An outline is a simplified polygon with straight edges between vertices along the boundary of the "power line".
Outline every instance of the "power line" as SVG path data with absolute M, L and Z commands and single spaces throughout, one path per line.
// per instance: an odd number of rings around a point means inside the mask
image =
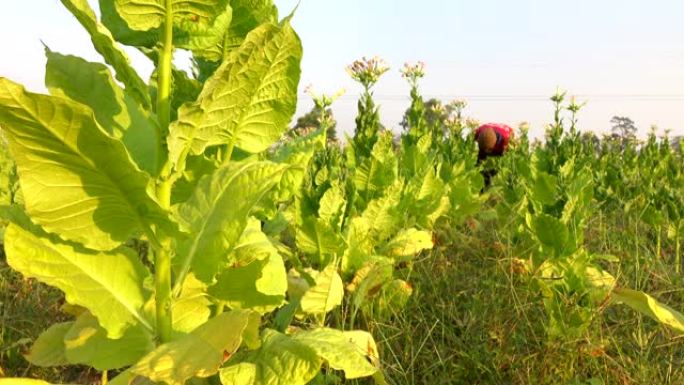
M 580 101 L 662 101 L 684 101 L 684 94 L 578 94 L 573 96 Z M 506 101 L 550 101 L 550 96 L 546 95 L 506 95 L 484 94 L 459 95 L 455 94 L 430 94 L 422 96 L 426 99 L 450 100 L 455 99 L 464 99 L 470 101 L 485 101 L 489 102 Z M 410 96 L 395 94 L 376 94 L 373 98 L 379 101 L 405 101 L 410 100 Z M 357 100 L 361 95 L 343 95 L 339 100 Z M 300 94 L 300 98 L 308 98 L 307 94 Z

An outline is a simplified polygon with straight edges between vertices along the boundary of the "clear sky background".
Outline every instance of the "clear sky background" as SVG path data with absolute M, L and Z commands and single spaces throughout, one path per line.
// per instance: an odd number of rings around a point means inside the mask
M 384 125 L 396 128 L 408 103 L 408 87 L 397 72 L 404 62 L 426 61 L 428 73 L 422 85 L 423 94 L 445 100 L 460 97 L 470 100 L 467 114 L 481 121 L 498 121 L 516 125 L 522 121 L 530 121 L 533 134 L 539 134 L 552 116 L 552 108 L 548 98 L 559 86 L 589 103 L 580 116 L 580 129 L 607 132 L 612 115 L 632 117 L 644 134 L 652 124 L 684 136 L 684 1 L 678 0 L 513 0 L 303 0 L 293 23 L 302 38 L 305 52 L 301 89 L 310 83 L 319 91 L 331 93 L 344 86 L 348 93 L 336 104 L 335 111 L 341 130 L 352 133 L 358 87 L 349 79 L 343 67 L 359 57 L 379 55 L 387 60 L 393 69 L 382 78 L 375 90 Z M 90 60 L 100 60 L 80 26 L 57 0 L 3 0 L 6 4 L 0 14 L 0 75 L 23 83 L 31 90 L 43 90 L 44 63 L 42 40 L 55 51 L 80 55 Z M 136 68 L 145 76 L 151 71 L 151 63 L 134 51 L 130 51 Z M 296 0 L 276 0 L 283 16 L 296 5 Z M 299 114 L 307 111 L 313 103 L 304 96 L 300 98 Z

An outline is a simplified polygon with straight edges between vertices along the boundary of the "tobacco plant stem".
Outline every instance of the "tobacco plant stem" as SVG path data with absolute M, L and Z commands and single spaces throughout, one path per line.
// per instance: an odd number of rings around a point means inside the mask
M 171 307 L 172 303 L 171 288 L 171 262 L 169 253 L 167 248 L 163 247 L 156 252 L 155 257 L 155 278 L 156 300 L 156 317 L 159 340 L 163 343 L 171 341 L 172 327 L 172 320 Z
M 158 67 L 157 114 L 162 139 L 167 135 L 170 122 L 170 101 L 173 49 L 173 17 L 172 0 L 165 0 L 166 16 L 163 35 L 163 46 L 160 56 Z M 172 303 L 171 286 L 171 265 L 168 242 L 162 241 L 162 247 L 155 251 L 155 276 L 156 308 L 156 320 L 158 337 L 162 343 L 170 341 L 172 332 L 172 320 L 171 307 Z M 168 161 L 162 172 L 160 183 L 157 188 L 157 197 L 161 206 L 166 209 L 170 209 L 171 191 L 170 169 Z
M 225 165 L 229 164 L 231 160 L 235 145 L 235 141 L 231 141 L 227 148 L 222 161 L 222 164 Z
M 167 134 L 170 121 L 170 101 L 173 48 L 173 13 L 171 0 L 165 0 L 167 12 L 164 28 L 163 45 L 158 64 L 158 76 L 157 113 L 160 129 L 163 137 Z

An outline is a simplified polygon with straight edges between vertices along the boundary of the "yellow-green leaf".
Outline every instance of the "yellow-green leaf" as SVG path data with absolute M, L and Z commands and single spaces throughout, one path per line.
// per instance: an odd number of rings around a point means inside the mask
M 297 341 L 286 335 L 267 329 L 262 336 L 262 346 L 244 362 L 224 368 L 220 372 L 221 381 L 223 385 L 304 385 L 314 378 L 319 371 L 323 361 L 313 349 L 301 342 Z
M 684 332 L 684 315 L 668 306 L 659 302 L 655 299 L 646 293 L 629 289 L 615 289 L 613 292 L 613 299 L 624 304 L 641 313 L 650 317 L 656 321 L 680 332 Z
M 335 264 L 331 264 L 320 272 L 307 268 L 307 272 L 313 279 L 316 283 L 306 291 L 301 299 L 301 309 L 304 313 L 313 315 L 324 314 L 341 305 L 344 294 L 344 289 L 342 280 L 337 271 Z
M 0 77 L 0 122 L 17 166 L 26 209 L 33 220 L 47 231 L 97 250 L 112 250 L 135 234 L 142 232 L 149 233 L 152 225 L 172 232 L 174 227 L 167 214 L 152 197 L 154 187 L 149 177 L 135 166 L 121 142 L 109 136 L 95 120 L 91 108 L 64 98 L 29 93 L 22 86 Z
M 414 228 L 409 229 L 403 229 L 386 244 L 381 253 L 393 258 L 404 257 L 412 257 L 424 250 L 432 249 L 433 245 L 432 238 L 432 234 L 426 231 L 421 231 Z
M 228 0 L 174 0 L 170 2 L 163 0 L 115 0 L 115 5 L 118 12 L 121 17 L 128 25 L 132 30 L 145 31 L 160 27 L 164 22 L 167 14 L 171 13 L 175 24 L 190 22 L 202 25 L 210 24 L 215 18 L 219 14 L 227 7 Z M 166 6 L 170 3 L 170 7 Z
M 250 309 L 263 314 L 270 312 L 283 304 L 287 288 L 287 275 L 282 257 L 271 243 L 267 236 L 260 230 L 261 222 L 253 219 L 243 234 L 235 250 L 235 265 L 227 269 L 217 277 L 217 283 L 209 289 L 209 293 L 216 298 L 226 302 L 231 308 Z
M 71 12 L 87 31 L 90 35 L 95 49 L 100 53 L 107 63 L 113 67 L 116 73 L 116 78 L 125 85 L 126 89 L 145 109 L 149 110 L 151 106 L 150 97 L 145 83 L 133 68 L 128 57 L 124 51 L 119 47 L 106 27 L 99 23 L 94 12 L 86 0 L 61 0 L 65 7 Z
M 146 319 L 141 310 L 146 296 L 143 286 L 143 282 L 149 273 L 133 251 L 123 248 L 108 253 L 88 251 L 82 248 L 78 249 L 70 245 L 56 243 L 46 236 L 34 234 L 11 223 L 5 232 L 5 248 L 8 264 L 27 277 L 35 278 L 44 283 L 58 288 L 64 292 L 67 302 L 88 308 L 98 319 L 100 324 L 107 330 L 108 338 L 118 338 L 123 336 L 125 329 L 131 325 L 141 323 L 151 330 L 150 322 Z
M 367 352 L 358 346 L 343 332 L 338 330 L 326 328 L 320 328 L 313 330 L 296 333 L 292 338 L 297 341 L 302 343 L 312 349 L 334 369 L 344 371 L 346 379 L 352 379 L 371 376 L 376 373 L 378 369 L 367 360 Z
M 240 236 L 245 229 L 250 212 L 257 204 L 279 181 L 282 174 L 288 166 L 267 162 L 249 162 L 243 163 L 233 162 L 204 178 L 199 182 L 192 197 L 178 208 L 180 222 L 192 235 L 188 240 L 180 245 L 176 265 L 181 277 L 185 276 L 191 266 L 197 278 L 207 283 L 212 283 L 214 277 L 220 270 L 221 265 L 227 265 L 230 252 L 236 245 Z
M 64 55 L 46 50 L 47 62 L 45 82 L 52 95 L 67 97 L 82 104 L 89 106 L 94 112 L 97 122 L 112 136 L 121 140 L 138 167 L 152 175 L 157 175 L 162 163 L 162 146 L 161 139 L 158 135 L 159 131 L 155 120 L 114 82 L 108 67 L 102 64 L 88 62 L 76 56 Z
M 75 322 L 65 322 L 53 325 L 41 334 L 32 346 L 29 353 L 24 357 L 33 365 L 44 367 L 61 366 L 70 364 L 65 355 L 65 350 L 64 337 Z
M 66 357 L 71 364 L 82 364 L 93 367 L 99 371 L 117 369 L 131 365 L 135 363 L 146 354 L 153 350 L 155 346 L 153 333 L 139 324 L 127 328 L 121 338 L 115 339 L 108 338 L 105 330 L 98 324 L 97 319 L 88 313 L 84 313 L 76 321 L 64 337 L 64 345 L 66 349 Z
M 265 24 L 250 33 L 242 46 L 228 57 L 216 72 L 206 83 L 197 101 L 180 107 L 178 120 L 171 125 L 168 141 L 171 161 L 178 163 L 186 153 L 201 155 L 207 147 L 222 145 L 234 145 L 250 153 L 258 153 L 265 150 L 280 138 L 295 111 L 302 53 L 301 42 L 291 26 L 287 23 L 281 26 Z
M 161 345 L 130 368 L 129 372 L 145 377 L 156 382 L 164 382 L 169 385 L 183 385 L 187 379 L 194 377 L 205 378 L 217 373 L 223 361 L 226 354 L 231 355 L 237 351 L 243 340 L 243 333 L 253 333 L 253 329 L 258 327 L 259 317 L 256 313 L 250 311 L 238 310 L 219 315 L 181 339 Z

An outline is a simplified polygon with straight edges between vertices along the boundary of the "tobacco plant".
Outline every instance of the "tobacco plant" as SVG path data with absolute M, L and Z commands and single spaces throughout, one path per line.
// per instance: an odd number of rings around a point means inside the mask
M 599 179 L 593 174 L 605 175 L 592 164 L 597 161 L 593 146 L 587 147 L 581 143 L 581 137 L 572 129 L 566 134 L 562 114 L 565 93 L 558 92 L 551 99 L 555 106 L 554 123 L 548 127 L 547 144 L 529 149 L 516 148 L 504 159 L 497 181 L 503 189 L 503 200 L 497 207 L 498 217 L 506 219 L 507 227 L 501 231 L 513 246 L 520 269 L 530 277 L 530 285 L 541 295 L 547 316 L 546 328 L 549 339 L 574 340 L 585 334 L 595 318 L 611 303 L 622 303 L 679 331 L 684 331 L 684 316 L 645 293 L 620 286 L 609 270 L 619 262 L 619 258 L 591 252 L 584 243 L 591 216 L 596 212 L 595 185 Z M 567 110 L 571 112 L 573 126 L 576 121 L 577 105 L 573 100 Z M 653 201 L 666 202 L 661 197 Z
M 285 264 L 277 245 L 262 230 L 260 221 L 252 216 L 269 217 L 279 202 L 290 198 L 299 185 L 312 148 L 292 142 L 271 153 L 267 151 L 281 137 L 295 110 L 302 48 L 288 16 L 280 21 L 271 1 L 225 0 L 100 0 L 101 21 L 85 0 L 61 0 L 85 29 L 107 65 L 47 50 L 46 95 L 33 93 L 8 79 L 0 78 L 0 123 L 16 166 L 24 200 L 5 210 L 9 222 L 4 239 L 8 263 L 20 273 L 62 290 L 73 320 L 53 325 L 37 339 L 26 359 L 39 366 L 87 365 L 103 372 L 104 383 L 110 370 L 117 374 L 110 384 L 150 383 L 183 384 L 188 380 L 228 384 L 305 384 L 317 377 L 324 363 L 329 370 L 343 370 L 347 379 L 374 375 L 382 383 L 372 337 L 364 332 L 346 332 L 325 328 L 277 330 L 259 327 L 262 317 L 284 305 L 288 286 Z M 139 49 L 157 65 L 149 84 L 133 69 L 120 43 Z M 301 293 L 309 307 L 328 309 L 330 292 L 306 286 Z M 175 49 L 191 51 L 195 67 L 192 75 L 172 66 Z

